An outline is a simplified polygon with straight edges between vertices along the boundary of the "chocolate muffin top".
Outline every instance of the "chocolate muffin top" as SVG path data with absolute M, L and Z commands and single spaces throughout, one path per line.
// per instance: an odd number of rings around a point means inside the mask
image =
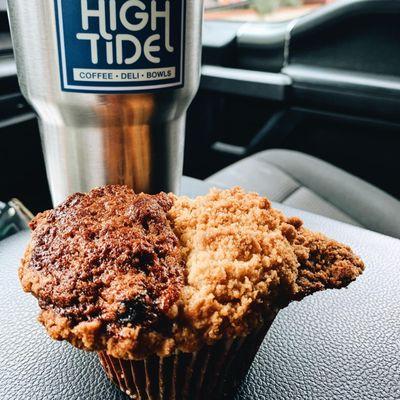
M 359 275 L 364 267 L 363 263 L 348 247 L 306 229 L 298 218 L 288 218 L 272 208 L 268 200 L 253 193 L 246 193 L 238 188 L 224 191 L 214 190 L 207 195 L 192 199 L 162 193 L 155 195 L 136 194 L 125 186 L 109 186 L 92 190 L 89 194 L 75 194 L 55 209 L 39 214 L 31 223 L 32 237 L 19 271 L 23 288 L 37 297 L 42 311 L 39 318 L 54 339 L 67 340 L 77 347 L 89 350 L 105 350 L 115 358 L 140 359 L 155 353 L 165 357 L 177 350 L 192 351 L 221 339 L 246 335 L 266 321 L 272 319 L 280 308 L 318 290 L 345 286 Z
M 80 327 L 72 333 L 68 333 L 68 339 L 79 347 L 102 348 L 105 344 L 101 337 L 117 337 L 126 326 L 168 330 L 168 318 L 175 313 L 172 307 L 178 299 L 184 280 L 184 263 L 181 256 L 178 240 L 171 227 L 166 214 L 173 204 L 173 198 L 163 193 L 153 196 L 137 194 L 125 187 L 109 186 L 93 190 L 88 195 L 78 194 L 73 195 L 57 208 L 40 214 L 31 222 L 32 238 L 20 276 L 24 289 L 33 293 L 38 297 L 40 306 L 44 312 L 41 319 L 49 317 L 63 320 L 67 328 Z M 94 327 L 95 338 L 89 344 L 90 339 L 83 337 Z M 81 336 L 78 330 L 87 329 Z

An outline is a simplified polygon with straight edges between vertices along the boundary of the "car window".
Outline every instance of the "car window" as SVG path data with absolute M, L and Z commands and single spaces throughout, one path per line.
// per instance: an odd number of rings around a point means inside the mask
M 308 13 L 326 4 L 335 2 L 339 0 L 205 0 L 205 19 L 210 20 L 252 21 L 282 21 L 296 18 Z

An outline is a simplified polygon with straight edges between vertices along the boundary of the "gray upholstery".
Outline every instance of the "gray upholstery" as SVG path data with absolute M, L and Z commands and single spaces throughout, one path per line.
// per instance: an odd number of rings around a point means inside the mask
M 274 201 L 332 218 L 337 220 L 366 228 L 395 237 L 400 238 L 400 202 L 386 193 L 372 185 L 334 166 L 316 158 L 302 153 L 286 150 L 268 150 L 242 160 L 226 168 L 207 179 L 207 183 L 220 187 L 229 187 L 237 184 L 248 190 L 254 190 Z
M 307 227 L 324 233 L 333 238 L 348 244 L 363 258 L 367 267 L 364 274 L 347 289 L 326 291 L 312 296 L 281 311 L 264 341 L 249 373 L 232 400 L 392 400 L 400 399 L 400 318 L 400 271 L 398 267 L 400 258 L 400 241 L 375 233 L 313 214 L 276 205 L 288 215 L 297 215 L 303 219 Z M 0 292 L 0 400 L 130 400 L 108 381 L 95 355 L 76 350 L 66 343 L 55 342 L 48 338 L 40 324 L 35 320 L 38 310 L 37 301 L 31 296 L 22 292 L 17 274 L 17 268 L 30 235 L 24 231 L 0 243 L 0 281 L 2 285 Z M 184 179 L 182 193 L 187 194 L 204 194 L 208 189 L 208 185 Z
M 181 189 L 179 194 L 193 198 L 199 196 L 206 194 L 209 190 L 216 186 L 207 182 L 191 177 L 183 176 L 181 183 Z

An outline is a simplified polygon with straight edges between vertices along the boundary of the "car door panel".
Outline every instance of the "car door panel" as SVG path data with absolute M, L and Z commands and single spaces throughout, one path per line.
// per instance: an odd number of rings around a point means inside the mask
M 210 57 L 210 41 L 204 43 L 204 65 L 200 91 L 189 112 L 188 120 L 186 172 L 198 177 L 202 177 L 257 151 L 274 147 L 296 149 L 320 157 L 373 183 L 400 198 L 400 190 L 393 176 L 398 166 L 397 158 L 390 155 L 400 146 L 400 40 L 400 2 L 388 0 L 359 0 L 336 2 L 297 20 L 278 23 L 229 23 L 229 55 L 218 59 Z M 213 117 L 207 119 L 207 124 L 199 122 L 195 115 L 210 106 L 210 102 L 215 105 L 211 111 Z M 206 33 L 215 22 L 210 21 L 203 26 Z M 218 20 L 218 30 L 222 29 L 224 22 Z M 201 151 L 195 162 L 192 154 Z

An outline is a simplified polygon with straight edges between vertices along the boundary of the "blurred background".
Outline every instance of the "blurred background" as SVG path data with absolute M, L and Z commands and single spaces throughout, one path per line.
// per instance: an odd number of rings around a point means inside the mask
M 282 21 L 299 17 L 323 5 L 338 0 L 205 0 L 205 6 L 206 12 L 204 17 L 208 20 L 222 20 L 245 21 Z
M 400 0 L 205 0 L 205 19 L 203 31 L 202 75 L 199 91 L 188 112 L 184 174 L 202 180 L 241 160 L 261 152 L 279 148 L 313 156 L 357 177 L 392 196 L 390 201 L 380 200 L 379 208 L 386 209 L 388 202 L 399 205 L 400 193 L 399 175 L 400 121 Z M 33 213 L 51 207 L 36 117 L 22 96 L 19 89 L 6 11 L 5 0 L 0 0 L 0 199 L 4 204 L 14 197 L 20 199 Z M 296 203 L 293 196 L 288 204 L 330 216 L 332 208 L 346 214 L 347 205 L 331 202 L 327 195 L 314 189 L 313 196 Z M 266 164 L 258 164 L 257 170 L 250 170 L 244 180 L 244 185 L 252 179 L 264 182 L 266 191 L 274 200 L 284 202 L 266 185 L 270 180 L 277 183 L 276 191 L 283 194 L 285 179 L 273 174 Z M 320 178 L 332 190 L 328 172 L 322 172 Z M 359 202 L 368 200 L 370 191 L 359 192 Z M 353 216 L 351 220 L 367 227 L 372 227 Z M 336 179 L 338 198 L 343 189 Z M 314 205 L 324 204 L 324 210 Z

